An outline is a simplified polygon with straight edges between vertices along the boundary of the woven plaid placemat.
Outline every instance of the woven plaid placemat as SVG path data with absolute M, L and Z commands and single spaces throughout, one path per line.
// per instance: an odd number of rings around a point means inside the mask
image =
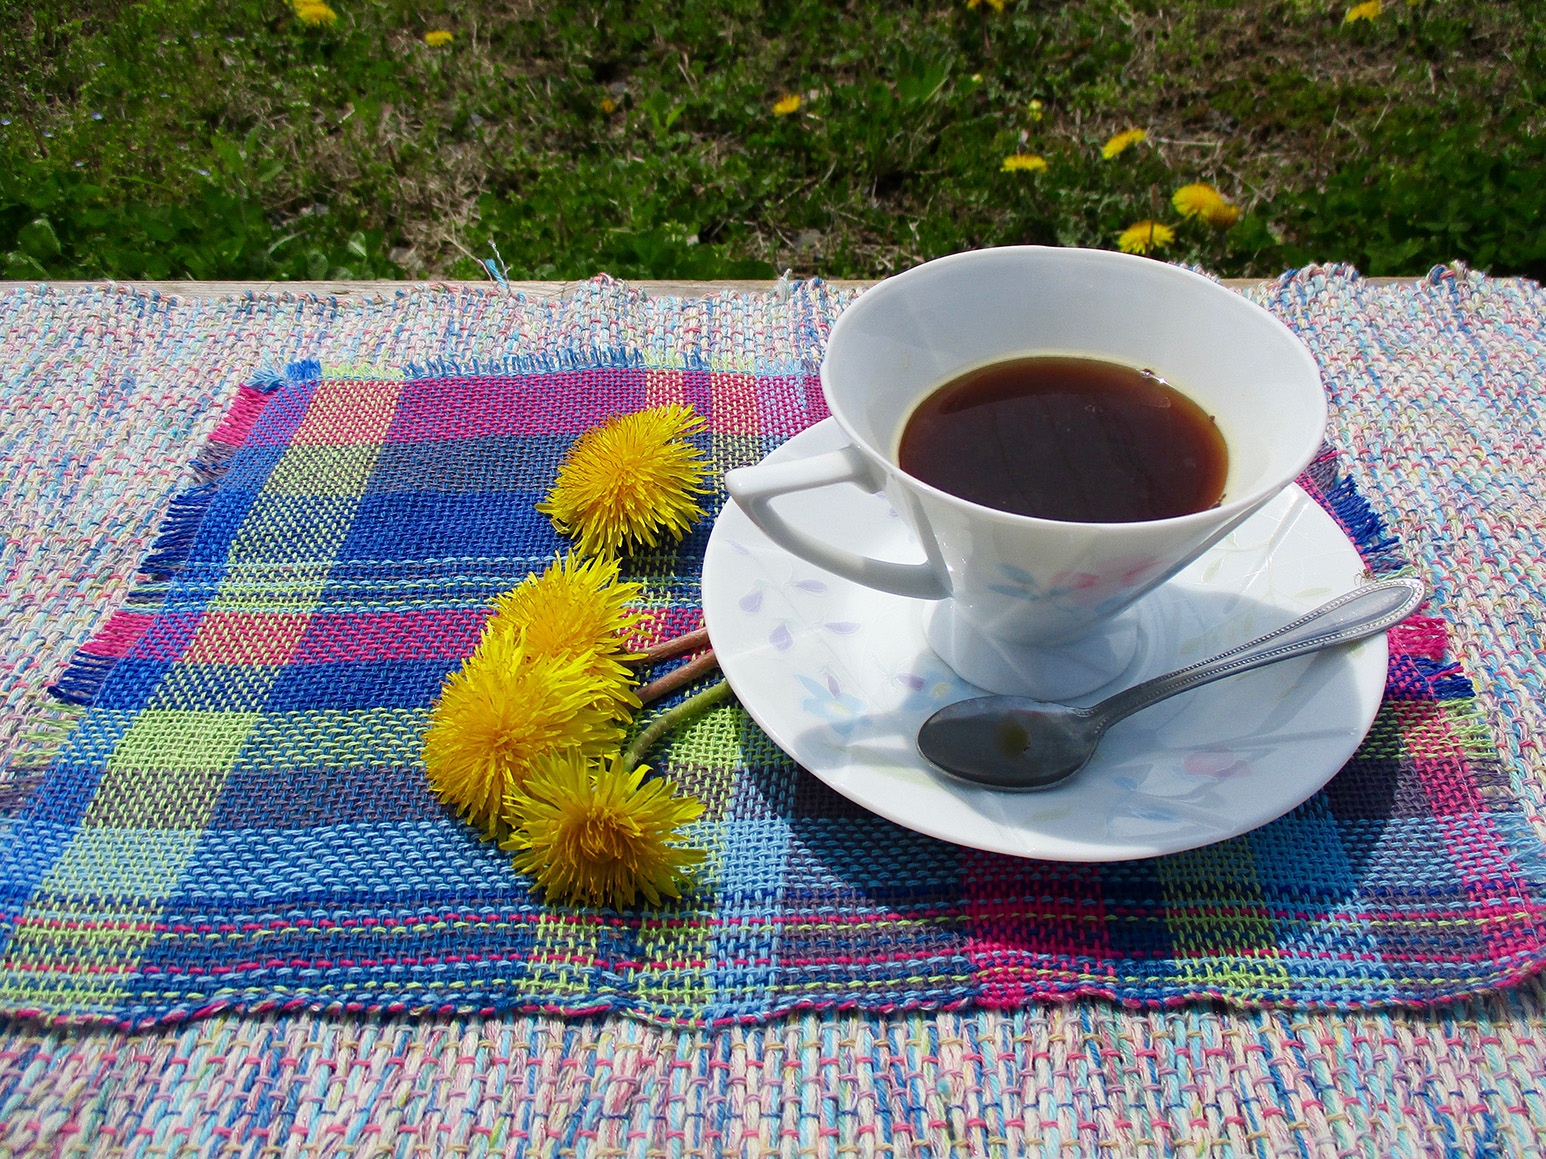
M 1065 866 L 985 856 L 920 837 L 857 810 L 792 765 L 732 706 L 677 736 L 661 763 L 708 807 L 697 836 L 712 852 L 700 885 L 680 907 L 623 914 L 542 907 L 500 853 L 451 820 L 425 790 L 417 743 L 440 680 L 474 644 L 488 600 L 549 560 L 561 544 L 533 509 L 570 440 L 605 416 L 667 402 L 689 402 L 710 419 L 703 445 L 721 469 L 752 461 L 824 414 L 812 369 L 821 335 L 814 332 L 799 364 L 723 366 L 679 348 L 672 359 L 592 345 L 492 367 L 428 366 L 400 376 L 299 365 L 243 388 L 200 463 L 206 482 L 177 501 L 145 566 L 152 577 L 84 650 L 57 686 L 80 716 L 8 827 L 0 858 L 6 920 L 0 999 L 8 1011 L 135 1024 L 232 1006 L 304 1005 L 330 1009 L 626 1011 L 673 1023 L 749 1020 L 796 1008 L 1004 1005 L 1089 992 L 1155 1005 L 1214 995 L 1238 1003 L 1350 1005 L 1430 1001 L 1516 980 L 1538 964 L 1540 849 L 1472 708 L 1468 680 L 1447 656 L 1444 623 L 1430 616 L 1395 632 L 1389 694 L 1368 743 L 1324 793 L 1257 833 L 1176 857 L 1101 866 Z M 706 524 L 676 551 L 633 560 L 658 637 L 693 624 Z M 1400 552 L 1329 454 L 1305 480 L 1380 571 L 1401 567 Z M 883 884 L 844 869 L 870 853 L 913 868 L 907 880 Z

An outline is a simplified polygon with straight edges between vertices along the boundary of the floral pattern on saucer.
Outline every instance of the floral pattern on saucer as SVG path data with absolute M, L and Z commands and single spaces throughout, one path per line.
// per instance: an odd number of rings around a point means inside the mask
M 1114 727 L 1083 774 L 1056 790 L 1023 794 L 996 792 L 958 782 L 924 763 L 913 744 L 918 726 L 940 706 L 982 693 L 955 675 L 926 645 L 923 633 L 925 602 L 873 592 L 802 562 L 771 543 L 731 503 L 722 510 L 706 551 L 703 579 L 705 617 L 722 667 L 749 715 L 794 759 L 841 794 L 895 822 L 955 843 L 1017 855 L 1063 860 L 1115 860 L 1169 853 L 1224 839 L 1273 819 L 1302 802 L 1340 768 L 1366 732 L 1383 693 L 1386 653 L 1383 637 L 1233 677 L 1166 701 Z M 1189 568 L 1144 599 L 1140 656 L 1123 679 L 1124 685 L 1180 667 L 1253 638 L 1360 582 L 1364 563 L 1331 518 L 1296 488 L 1287 491 Z M 812 533 L 879 557 L 906 560 L 921 554 L 883 499 L 847 487 L 804 492 L 790 518 Z M 840 447 L 844 438 L 830 420 L 805 431 L 769 457 L 793 458 Z

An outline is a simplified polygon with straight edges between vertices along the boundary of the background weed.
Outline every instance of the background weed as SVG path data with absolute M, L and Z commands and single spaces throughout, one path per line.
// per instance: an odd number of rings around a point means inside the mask
M 1367 274 L 1415 274 L 1456 258 L 1490 271 L 1546 277 L 1546 132 L 1541 113 L 1546 11 L 1530 1 L 1388 0 L 1376 19 L 1345 24 L 1347 5 L 1316 0 L 1007 0 L 1003 11 L 958 0 L 583 0 L 539 7 L 534 0 L 335 0 L 336 24 L 307 26 L 283 0 L 42 0 L 2 4 L 9 34 L 0 40 L 0 264 L 3 277 L 246 278 L 477 277 L 496 244 L 512 278 L 768 276 L 780 272 L 873 277 L 961 248 L 1019 242 L 1111 247 L 1134 220 L 1158 219 L 1178 228 L 1164 255 L 1230 275 L 1270 275 L 1309 261 L 1351 261 Z M 1226 231 L 1179 219 L 1169 197 L 1189 182 L 1210 183 L 1243 212 Z M 1127 127 L 1145 128 L 1147 140 L 1107 161 L 1099 146 Z M 1043 156 L 1045 172 L 1002 171 L 1005 156 Z M 449 45 L 427 45 L 430 30 L 451 31 Z M 772 111 L 787 96 L 800 101 L 786 116 Z

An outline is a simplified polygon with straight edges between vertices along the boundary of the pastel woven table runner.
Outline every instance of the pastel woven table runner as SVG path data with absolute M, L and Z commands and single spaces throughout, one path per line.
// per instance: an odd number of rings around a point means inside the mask
M 702 334 L 682 334 L 652 348 L 578 346 L 476 367 L 334 368 L 303 362 L 244 384 L 196 466 L 202 482 L 173 502 L 137 592 L 102 627 L 55 686 L 70 725 L 0 820 L 0 1012 L 137 1025 L 235 1007 L 426 1012 L 621 1012 L 684 1026 L 760 1020 L 791 1009 L 997 1007 L 1095 994 L 1142 1006 L 1215 998 L 1239 1005 L 1332 1006 L 1430 1002 L 1516 982 L 1541 965 L 1545 856 L 1439 616 L 1420 616 L 1393 632 L 1387 695 L 1368 740 L 1327 788 L 1285 817 L 1247 835 L 1170 858 L 1072 866 L 985 854 L 925 838 L 857 809 L 792 763 L 731 703 L 676 734 L 654 760 L 707 807 L 693 834 L 710 857 L 681 904 L 623 913 L 544 906 L 502 853 L 450 816 L 426 789 L 420 742 L 440 682 L 475 645 L 489 602 L 565 548 L 535 507 L 572 440 L 606 417 L 664 403 L 690 403 L 710 422 L 700 442 L 720 470 L 752 462 L 825 415 L 815 374 L 822 330 L 796 338 L 802 358 L 723 366 L 698 355 Z M 1352 480 L 1362 447 L 1330 448 L 1301 482 L 1341 524 L 1376 574 L 1406 568 L 1402 546 Z M 718 491 L 707 520 L 676 549 L 633 558 L 654 640 L 699 624 L 698 576 Z

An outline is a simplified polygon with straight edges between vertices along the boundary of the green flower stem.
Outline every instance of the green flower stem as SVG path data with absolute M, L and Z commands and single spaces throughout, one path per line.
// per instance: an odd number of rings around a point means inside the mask
M 700 691 L 660 715 L 635 737 L 622 754 L 622 767 L 625 772 L 630 772 L 638 766 L 644 756 L 666 733 L 707 708 L 728 698 L 731 691 L 728 682 L 723 680 Z

